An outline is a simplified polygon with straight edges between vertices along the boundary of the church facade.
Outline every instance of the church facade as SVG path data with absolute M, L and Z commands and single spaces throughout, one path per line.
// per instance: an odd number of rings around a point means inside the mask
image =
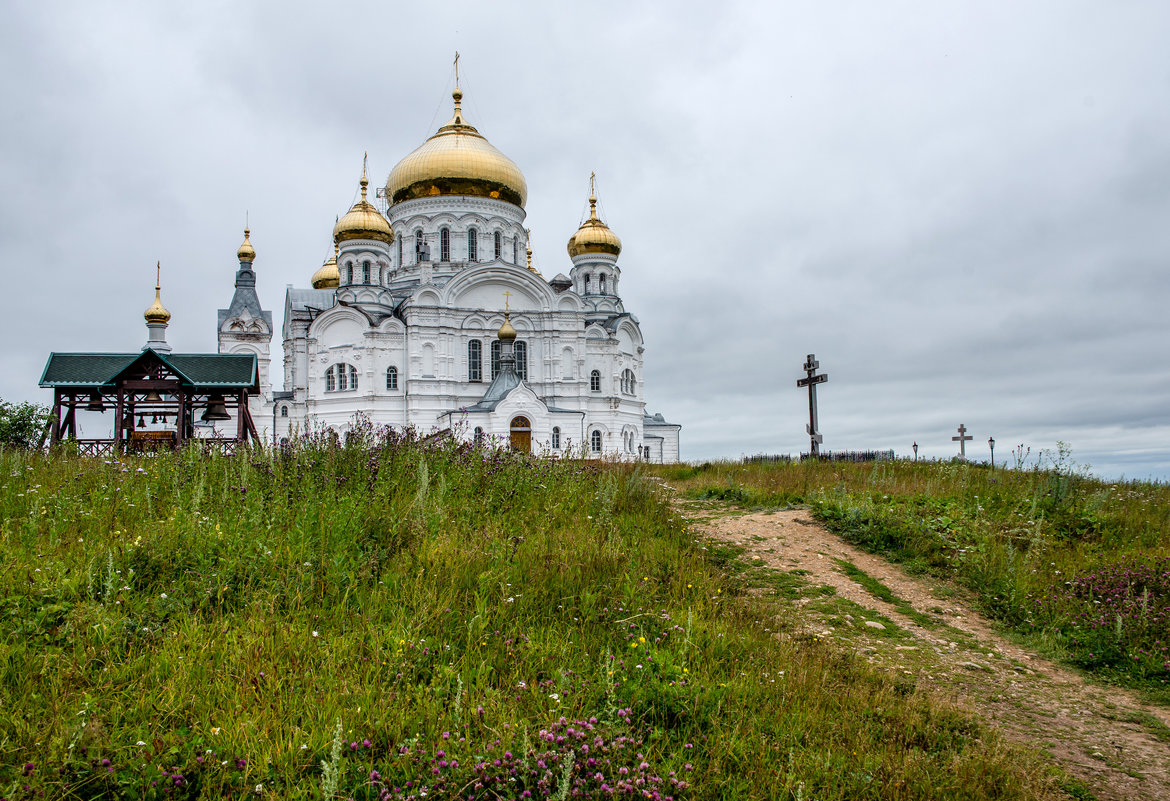
M 521 170 L 465 120 L 457 84 L 452 119 L 393 168 L 384 187 L 385 212 L 372 202 L 364 169 L 360 184 L 361 198 L 334 226 L 335 252 L 310 279 L 311 287 L 286 290 L 283 326 L 283 389 L 274 389 L 271 363 L 272 313 L 260 307 L 253 265 L 257 255 L 245 230 L 232 302 L 217 318 L 218 350 L 224 354 L 255 354 L 262 396 L 253 400 L 252 417 L 277 440 L 324 427 L 344 434 L 359 412 L 375 424 L 428 432 L 445 431 L 461 439 L 482 439 L 538 453 L 671 462 L 679 460 L 679 426 L 647 413 L 644 395 L 644 340 L 638 319 L 625 308 L 621 296 L 620 238 L 598 217 L 596 196 L 590 196 L 590 216 L 569 239 L 567 272 L 548 279 L 533 269 L 525 224 L 527 189 Z

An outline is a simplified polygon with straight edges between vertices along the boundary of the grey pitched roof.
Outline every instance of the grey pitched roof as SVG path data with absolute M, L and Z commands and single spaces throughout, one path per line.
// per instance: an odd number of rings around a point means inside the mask
M 519 377 L 511 366 L 506 364 L 494 377 L 482 400 L 476 404 L 467 408 L 467 411 L 491 411 L 514 389 L 522 383 Z
M 222 327 L 225 322 L 230 318 L 243 316 L 246 311 L 253 319 L 264 319 L 270 332 L 272 328 L 272 317 L 271 312 L 262 309 L 255 289 L 256 283 L 254 271 L 242 261 L 236 275 L 235 290 L 229 308 L 217 310 L 218 325 Z
M 156 359 L 177 376 L 183 384 L 191 387 L 225 389 L 246 389 L 255 387 L 258 379 L 257 360 L 254 354 L 160 354 L 150 348 L 137 353 L 50 353 L 39 384 L 43 387 L 84 388 L 97 388 L 110 385 L 120 376 L 142 359 Z
M 322 310 L 332 308 L 336 303 L 336 295 L 334 289 L 311 289 L 289 288 L 287 292 L 287 299 L 289 306 L 293 309 L 305 309 L 310 307 Z

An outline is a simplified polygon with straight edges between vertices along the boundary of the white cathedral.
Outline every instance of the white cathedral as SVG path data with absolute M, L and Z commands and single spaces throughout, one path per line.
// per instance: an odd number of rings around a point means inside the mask
M 532 266 L 525 221 L 526 182 L 519 168 L 465 120 L 457 81 L 452 118 L 393 168 L 385 184 L 385 213 L 369 200 L 365 170 L 360 181 L 361 198 L 334 226 L 335 253 L 311 278 L 311 288 L 287 289 L 283 322 L 284 390 L 273 390 L 269 351 L 274 331 L 272 313 L 260 307 L 253 268 L 256 254 L 246 229 L 231 305 L 218 313 L 218 352 L 257 355 L 260 393 L 250 407 L 257 426 L 276 440 L 324 427 L 344 434 L 359 412 L 375 424 L 493 442 L 536 453 L 678 462 L 680 426 L 646 412 L 642 383 L 644 343 L 638 319 L 626 310 L 620 297 L 620 238 L 598 217 L 596 196 L 590 196 L 590 216 L 568 240 L 569 272 L 546 280 Z

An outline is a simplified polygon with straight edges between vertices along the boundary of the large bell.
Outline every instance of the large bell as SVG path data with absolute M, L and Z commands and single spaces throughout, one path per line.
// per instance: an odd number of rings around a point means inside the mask
M 208 405 L 200 419 L 204 421 L 220 421 L 232 419 L 227 410 L 225 401 L 222 395 L 218 394 L 214 394 L 209 398 Z
M 162 398 L 156 391 L 152 390 L 147 393 L 144 399 L 145 402 L 150 403 L 162 403 Z
M 88 402 L 85 408 L 88 411 L 104 412 L 105 408 L 100 392 L 95 391 L 90 393 Z

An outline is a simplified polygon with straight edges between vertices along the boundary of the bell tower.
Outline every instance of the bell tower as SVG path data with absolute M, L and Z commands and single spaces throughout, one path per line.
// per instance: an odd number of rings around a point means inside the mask
M 244 240 L 237 252 L 239 267 L 236 274 L 234 295 L 228 308 L 218 310 L 217 323 L 218 352 L 222 354 L 234 354 L 249 353 L 256 355 L 259 375 L 260 396 L 264 404 L 272 401 L 272 390 L 269 373 L 271 340 L 273 333 L 272 312 L 262 309 L 256 290 L 256 277 L 252 267 L 257 254 L 250 241 L 250 228 L 244 227 Z

